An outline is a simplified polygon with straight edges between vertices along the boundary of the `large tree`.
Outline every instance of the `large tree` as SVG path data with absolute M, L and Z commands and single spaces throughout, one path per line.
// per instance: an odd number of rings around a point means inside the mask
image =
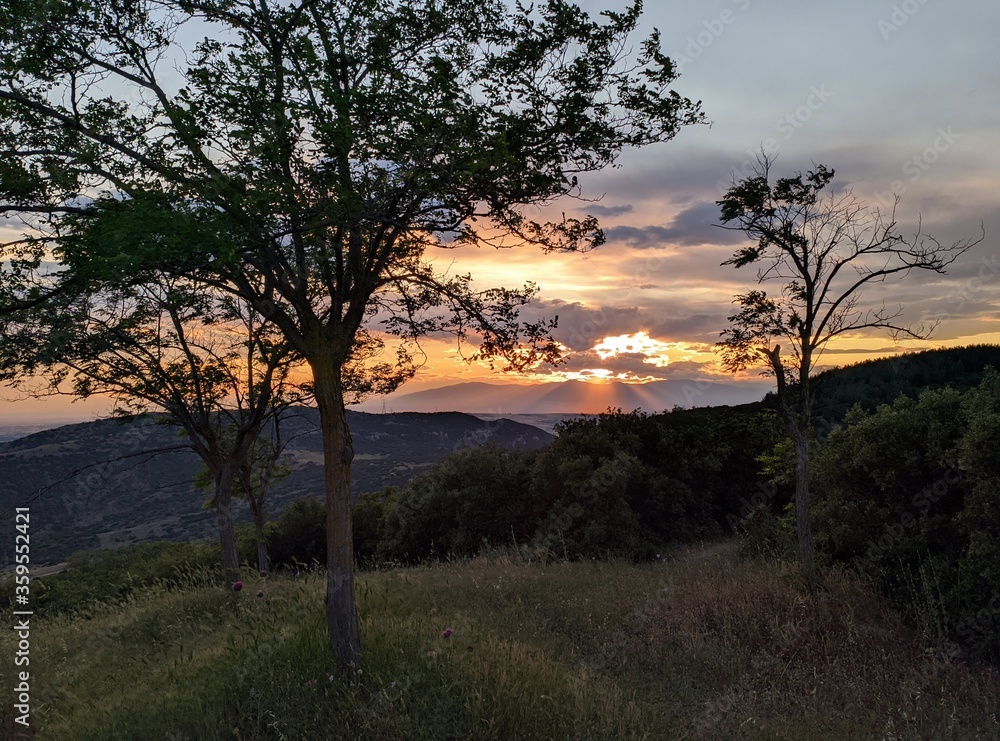
M 559 352 L 546 323 L 521 324 L 516 310 L 534 294 L 534 287 L 478 290 L 469 276 L 437 272 L 424 253 L 431 248 L 534 245 L 546 250 L 581 250 L 604 241 L 595 218 L 537 217 L 560 196 L 580 195 L 579 175 L 612 165 L 623 148 L 668 140 L 684 125 L 703 121 L 699 105 L 669 89 L 677 75 L 654 33 L 631 52 L 640 4 L 594 19 L 566 0 L 511 7 L 501 0 L 0 0 L 5 23 L 0 38 L 0 187 L 0 212 L 28 219 L 34 229 L 13 251 L 10 269 L 22 277 L 37 270 L 49 252 L 86 270 L 136 272 L 150 265 L 187 273 L 248 300 L 271 320 L 311 368 L 324 441 L 328 541 L 327 616 L 335 661 L 345 670 L 360 660 L 352 558 L 350 472 L 353 448 L 345 414 L 344 368 L 356 361 L 357 335 L 377 322 L 404 341 L 443 331 L 477 344 L 476 358 L 502 358 L 508 367 L 524 367 Z M 72 287 L 75 271 L 64 271 L 59 281 L 6 292 L 10 305 L 26 306 Z M 65 240 L 74 232 L 102 234 L 101 240 Z M 166 238 L 176 233 L 198 233 L 192 241 Z
M 918 230 L 912 237 L 904 237 L 896 223 L 896 204 L 887 212 L 867 206 L 850 191 L 828 190 L 835 172 L 820 164 L 813 170 L 771 181 L 771 159 L 761 156 L 751 176 L 735 181 L 719 203 L 723 228 L 742 231 L 753 243 L 738 249 L 725 265 L 758 267 L 757 283 L 777 283 L 780 289 L 771 296 L 759 288 L 735 297 L 740 312 L 730 317 L 720 345 L 724 363 L 733 373 L 762 365 L 776 378 L 777 393 L 795 451 L 795 506 L 799 559 L 807 573 L 814 567 L 814 548 L 809 509 L 809 469 L 813 395 L 809 379 L 821 354 L 833 339 L 882 330 L 908 338 L 928 338 L 933 326 L 905 322 L 902 308 L 890 308 L 884 303 L 864 304 L 862 289 L 894 275 L 902 276 L 916 269 L 940 273 L 984 237 L 944 244 Z M 780 342 L 786 342 L 786 355 L 782 356 Z

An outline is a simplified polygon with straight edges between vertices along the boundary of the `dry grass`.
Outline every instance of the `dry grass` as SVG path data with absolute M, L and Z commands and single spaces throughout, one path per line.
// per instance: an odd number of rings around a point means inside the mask
M 995 671 L 971 669 L 931 650 L 877 595 L 850 576 L 836 572 L 826 574 L 815 584 L 806 584 L 792 565 L 740 562 L 731 543 L 679 554 L 657 595 L 632 615 L 628 633 L 643 644 L 632 649 L 652 665 L 668 663 L 683 655 L 716 676 L 691 729 L 691 738 L 912 738 L 963 739 L 999 737 L 1000 679 Z

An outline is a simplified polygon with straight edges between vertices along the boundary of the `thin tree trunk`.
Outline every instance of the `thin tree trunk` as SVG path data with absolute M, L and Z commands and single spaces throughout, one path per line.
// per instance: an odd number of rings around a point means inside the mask
M 269 572 L 269 565 L 264 530 L 264 521 L 262 509 L 255 508 L 254 514 L 255 524 L 255 535 L 257 547 L 258 568 L 261 573 L 265 574 Z
M 339 368 L 331 361 L 323 359 L 313 365 L 316 401 L 320 412 L 324 454 L 326 502 L 327 552 L 327 578 L 326 609 L 331 651 L 338 666 L 345 673 L 359 668 L 361 659 L 360 638 L 354 586 L 354 564 L 351 510 L 350 468 L 354 453 L 348 425 Z
M 227 583 L 231 584 L 239 580 L 239 560 L 236 547 L 234 527 L 232 516 L 232 476 L 224 474 L 219 477 L 216 484 L 215 499 L 219 531 L 222 565 Z
M 796 528 L 799 561 L 805 574 L 812 575 L 815 563 L 815 546 L 811 527 L 810 508 L 810 457 L 809 444 L 811 417 L 811 400 L 808 375 L 811 364 L 811 355 L 808 351 L 804 353 L 799 375 L 800 383 L 791 390 L 787 385 L 784 368 L 780 355 L 780 344 L 764 350 L 777 381 L 777 395 L 784 413 L 795 451 L 795 494 Z
M 815 546 L 811 526 L 810 505 L 809 436 L 808 430 L 793 422 L 792 436 L 795 453 L 795 502 L 798 554 L 803 570 L 807 575 L 812 574 L 815 563 Z

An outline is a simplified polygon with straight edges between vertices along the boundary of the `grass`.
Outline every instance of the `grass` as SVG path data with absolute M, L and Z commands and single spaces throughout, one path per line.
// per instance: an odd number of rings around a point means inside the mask
M 828 574 L 819 585 L 805 586 L 791 567 L 739 561 L 732 543 L 683 550 L 660 564 L 647 566 L 613 563 L 542 564 L 502 555 L 451 564 L 360 574 L 358 585 L 365 663 L 361 672 L 347 680 L 332 679 L 326 656 L 321 575 L 249 579 L 240 594 L 192 582 L 186 589 L 148 588 L 121 602 L 73 615 L 34 618 L 32 637 L 33 714 L 40 739 L 628 739 L 991 739 L 999 737 L 1000 678 L 995 670 L 971 667 L 932 653 L 873 592 L 843 574 Z M 9 656 L 10 631 L 3 631 L 2 649 Z

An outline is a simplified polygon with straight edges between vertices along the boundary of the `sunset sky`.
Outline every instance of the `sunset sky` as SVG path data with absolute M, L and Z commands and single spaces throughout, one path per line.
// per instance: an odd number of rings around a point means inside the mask
M 517 382 L 579 378 L 616 378 L 633 381 L 711 376 L 724 381 L 712 348 L 732 311 L 732 296 L 752 286 L 755 273 L 720 266 L 741 240 L 740 234 L 715 228 L 723 189 L 762 147 L 776 159 L 775 171 L 783 176 L 821 162 L 837 170 L 836 185 L 884 207 L 894 191 L 903 198 L 897 215 L 905 233 L 913 233 L 920 218 L 925 232 L 946 243 L 977 235 L 982 222 L 987 238 L 943 276 L 920 274 L 874 286 L 864 296 L 872 304 L 902 305 L 909 322 L 940 322 L 931 341 L 895 344 L 883 334 L 845 339 L 826 352 L 820 364 L 837 365 L 908 350 L 1000 340 L 1000 51 L 995 36 L 1000 24 L 1000 3 L 970 0 L 847 0 L 836 3 L 806 3 L 789 0 L 648 1 L 643 29 L 660 28 L 665 51 L 681 65 L 676 91 L 701 102 L 711 125 L 685 129 L 671 142 L 623 155 L 620 168 L 583 178 L 583 195 L 597 202 L 566 200 L 556 210 L 600 216 L 609 242 L 588 255 L 544 255 L 531 250 L 442 252 L 434 257 L 440 267 L 473 275 L 481 288 L 535 281 L 542 291 L 529 316 L 559 316 L 556 338 L 570 349 L 565 365 L 523 378 L 505 378 L 461 361 L 450 341 L 426 341 L 427 362 L 403 393 L 469 380 Z M 102 411 L 97 404 L 69 406 L 61 401 L 0 403 L 0 420 L 31 417 L 90 418 Z M 621 3 L 585 1 L 583 7 L 592 12 Z

